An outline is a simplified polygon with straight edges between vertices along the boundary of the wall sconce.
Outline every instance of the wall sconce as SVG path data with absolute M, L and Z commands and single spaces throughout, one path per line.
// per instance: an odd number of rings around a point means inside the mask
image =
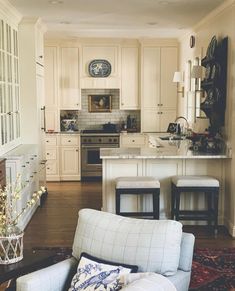
M 184 79 L 183 81 L 184 77 L 183 79 L 183 73 L 179 72 L 180 71 L 176 71 L 174 74 L 173 81 L 175 83 L 179 83 L 177 84 L 182 83 L 183 83 Z M 181 91 L 179 90 L 178 89 L 178 84 L 177 86 L 177 93 L 181 93 L 183 98 L 184 96 L 184 86 L 181 87 Z
M 195 65 L 192 67 L 191 78 L 195 79 L 195 91 L 203 91 L 199 89 L 199 79 L 200 81 L 203 77 L 204 69 L 204 67 L 199 65 Z

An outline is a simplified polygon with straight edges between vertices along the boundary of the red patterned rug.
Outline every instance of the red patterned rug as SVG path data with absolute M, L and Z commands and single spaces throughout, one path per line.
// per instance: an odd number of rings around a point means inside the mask
M 209 249 L 195 249 L 194 253 L 192 270 L 192 274 L 190 286 L 190 291 L 198 290 L 203 291 L 230 291 L 235 290 L 235 248 Z
M 235 291 L 235 248 L 230 248 L 212 249 L 206 248 L 204 249 L 195 249 L 194 253 L 192 269 L 192 273 L 190 287 L 189 291 Z M 55 258 L 55 263 L 71 256 L 71 249 L 67 248 L 44 248 L 40 247 L 34 249 L 53 249 L 57 250 L 57 255 Z

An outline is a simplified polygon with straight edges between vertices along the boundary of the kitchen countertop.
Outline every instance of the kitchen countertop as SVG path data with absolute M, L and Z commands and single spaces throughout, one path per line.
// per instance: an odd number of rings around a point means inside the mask
M 190 141 L 186 140 L 174 141 L 162 141 L 162 139 L 159 143 L 157 139 L 157 142 L 154 147 L 150 147 L 132 148 L 108 148 L 104 149 L 104 148 L 100 150 L 100 158 L 103 159 L 225 159 L 230 157 L 226 152 L 216 153 L 206 153 L 196 152 L 189 149 Z

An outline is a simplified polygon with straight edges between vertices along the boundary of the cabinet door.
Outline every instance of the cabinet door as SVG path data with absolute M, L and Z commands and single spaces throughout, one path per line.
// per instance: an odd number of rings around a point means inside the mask
M 60 149 L 61 153 L 60 173 L 63 180 L 63 176 L 67 176 L 72 179 L 76 176 L 80 175 L 79 158 L 79 148 L 77 147 L 61 147 Z
M 158 132 L 160 129 L 160 112 L 159 112 L 155 110 L 149 110 L 145 109 L 141 111 L 143 112 L 142 113 L 141 118 L 142 125 L 141 127 L 143 132 Z
M 139 109 L 139 85 L 138 87 L 139 81 L 139 76 L 138 71 L 139 73 L 138 57 L 139 59 L 138 52 L 138 48 L 136 47 L 123 47 L 121 50 L 121 92 L 120 105 L 120 109 L 124 109 L 128 110 L 133 109 Z
M 44 32 L 39 28 L 37 28 L 36 31 L 36 62 L 42 65 L 44 64 Z
M 60 88 L 61 92 L 60 101 L 60 108 L 63 109 L 79 109 L 81 108 L 80 99 L 79 76 L 79 49 L 77 48 L 61 48 L 61 65 Z
M 144 47 L 143 49 L 142 62 L 142 94 L 141 98 L 143 106 L 143 108 L 153 109 L 157 109 L 159 105 L 160 101 L 160 48 L 158 47 Z
M 161 48 L 161 98 L 161 103 L 160 101 L 161 106 L 169 108 L 176 108 L 177 100 L 177 84 L 173 82 L 173 80 L 174 72 L 177 71 L 178 60 L 178 52 L 176 47 L 163 47 L 165 48 Z
M 53 110 L 55 109 L 50 109 L 46 108 L 45 112 L 46 122 L 46 131 L 57 131 L 59 130 L 58 125 L 58 111 L 57 109 Z
M 166 132 L 169 124 L 170 122 L 174 122 L 174 121 L 176 118 L 176 110 L 162 110 L 160 116 L 160 126 L 159 131 L 162 132 Z
M 57 52 L 57 48 L 55 47 L 45 47 L 45 104 L 46 108 L 57 108 L 58 100 L 58 73 Z

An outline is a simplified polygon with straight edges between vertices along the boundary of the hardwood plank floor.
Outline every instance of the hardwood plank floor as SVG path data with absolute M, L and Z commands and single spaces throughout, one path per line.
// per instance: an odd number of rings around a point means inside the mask
M 51 182 L 47 184 L 49 193 L 44 205 L 38 209 L 25 231 L 24 242 L 24 247 L 29 248 L 41 246 L 47 246 L 72 247 L 73 239 L 78 217 L 78 211 L 83 208 L 101 209 L 102 201 L 102 185 L 100 181 L 90 182 Z M 206 227 L 192 226 L 188 226 L 183 228 L 185 231 L 194 233 L 196 237 L 196 247 L 235 247 L 235 241 L 227 232 L 224 227 L 220 227 L 217 237 Z

